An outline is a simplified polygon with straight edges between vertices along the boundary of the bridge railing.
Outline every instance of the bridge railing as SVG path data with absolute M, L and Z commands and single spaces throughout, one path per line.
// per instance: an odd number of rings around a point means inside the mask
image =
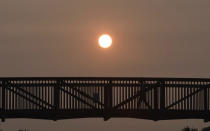
M 27 110 L 34 111 L 40 110 L 41 111 L 87 111 L 92 110 L 100 112 L 115 112 L 126 111 L 130 112 L 134 111 L 138 113 L 145 111 L 156 111 L 160 112 L 175 111 L 197 111 L 210 112 L 210 79 L 176 78 L 84 78 L 77 78 L 0 78 L 0 108 L 2 112 L 9 111 Z

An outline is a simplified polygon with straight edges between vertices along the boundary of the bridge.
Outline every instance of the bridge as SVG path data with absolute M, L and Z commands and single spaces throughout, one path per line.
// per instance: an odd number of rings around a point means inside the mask
M 210 118 L 210 79 L 194 78 L 146 78 L 102 77 L 33 77 L 20 77 L 16 78 L 10 77 L 8 78 L 0 78 L 0 116 L 3 122 L 8 118 L 21 118 L 44 119 L 55 120 L 77 118 L 101 117 L 105 120 L 114 117 L 136 118 L 154 120 L 185 119 L 202 119 L 206 122 L 208 122 Z

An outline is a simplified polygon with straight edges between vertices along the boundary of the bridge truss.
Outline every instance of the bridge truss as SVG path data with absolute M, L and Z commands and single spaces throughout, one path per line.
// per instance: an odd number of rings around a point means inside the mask
M 116 77 L 112 78 L 92 77 L 57 77 L 59 78 L 51 77 L 50 78 L 44 77 L 36 77 L 34 78 L 0 78 L 0 116 L 3 122 L 7 118 L 23 118 L 46 119 L 55 120 L 77 118 L 97 117 L 101 117 L 107 120 L 112 117 L 122 117 L 137 118 L 155 120 L 182 119 L 203 119 L 207 122 L 210 118 L 210 79 L 192 78 L 130 78 Z

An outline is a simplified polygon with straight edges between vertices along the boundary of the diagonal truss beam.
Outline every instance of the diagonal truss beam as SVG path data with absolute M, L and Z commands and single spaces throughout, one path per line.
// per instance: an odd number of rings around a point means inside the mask
M 85 104 L 94 109 L 97 109 L 95 106 L 89 103 L 77 96 L 68 91 L 63 89 L 64 88 L 60 88 L 60 90 L 70 95 L 76 99 L 80 101 Z
M 53 105 L 48 103 L 40 98 L 29 92 L 25 90 L 20 87 L 16 86 L 13 86 L 15 88 L 20 91 L 24 93 L 25 95 L 26 93 L 26 97 L 28 95 L 33 98 L 42 103 L 50 107 L 55 107 Z M 6 86 L 7 89 L 9 89 L 10 86 L 11 88 L 12 86 L 9 85 L 11 84 L 8 84 L 9 87 L 8 87 Z M 15 91 L 15 90 L 14 89 L 14 91 Z M 20 94 L 20 93 L 19 92 L 19 94 Z M 26 98 L 26 100 L 27 100 L 27 99 Z
M 62 82 L 62 85 L 66 86 L 73 90 L 79 94 L 87 98 L 88 99 L 92 100 L 93 101 L 102 106 L 103 106 L 105 105 L 101 102 L 94 99 L 94 98 L 87 94 L 78 89 L 73 86 L 70 86 L 68 85 L 64 82 Z M 61 88 L 64 90 L 66 89 Z
M 140 96 L 142 93 L 145 93 L 153 89 L 153 88 L 158 86 L 158 84 L 155 85 L 151 86 L 149 86 L 149 87 L 145 89 L 140 91 L 141 92 L 138 92 L 133 96 L 125 100 L 114 107 L 114 109 L 116 109 L 120 107 L 133 100 Z
M 42 106 L 42 105 L 36 102 L 29 97 L 28 98 L 26 94 L 26 96 L 16 91 L 15 90 L 8 87 L 5 87 L 6 89 L 14 93 L 28 101 L 42 108 L 47 109 L 47 108 Z
M 199 88 L 199 89 L 191 93 L 184 97 L 173 103 L 165 108 L 166 110 L 181 102 L 189 98 L 190 97 L 191 97 L 197 93 L 205 89 L 203 88 Z

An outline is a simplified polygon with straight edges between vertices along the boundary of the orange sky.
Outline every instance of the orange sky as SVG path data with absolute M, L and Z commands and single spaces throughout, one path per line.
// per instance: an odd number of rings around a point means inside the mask
M 18 1 L 10 0 L 1 0 L 0 6 L 0 76 L 66 76 L 113 76 L 164 77 L 205 77 L 210 78 L 210 36 L 210 1 L 206 0 L 199 1 L 197 0 L 176 0 L 171 1 L 167 0 L 108 0 L 104 1 L 96 0 L 37 0 L 33 1 L 25 0 Z M 91 119 L 69 120 L 56 122 L 49 121 L 27 120 L 23 119 L 18 121 L 14 120 L 8 120 L 1 126 L 7 131 L 26 127 L 40 131 L 47 129 L 52 131 L 56 131 L 62 129 L 62 131 L 87 129 L 104 131 L 111 130 L 115 131 L 117 130 L 126 131 L 131 129 L 135 131 L 141 129 L 147 131 L 152 131 L 155 129 L 159 131 L 166 130 L 176 131 L 189 124 L 200 128 L 205 124 L 200 120 L 162 121 L 156 122 L 132 119 L 112 119 L 107 122 L 103 122 L 102 119 Z M 113 44 L 111 48 L 107 50 L 101 49 L 98 45 L 98 36 L 103 33 L 109 33 L 113 39 Z

